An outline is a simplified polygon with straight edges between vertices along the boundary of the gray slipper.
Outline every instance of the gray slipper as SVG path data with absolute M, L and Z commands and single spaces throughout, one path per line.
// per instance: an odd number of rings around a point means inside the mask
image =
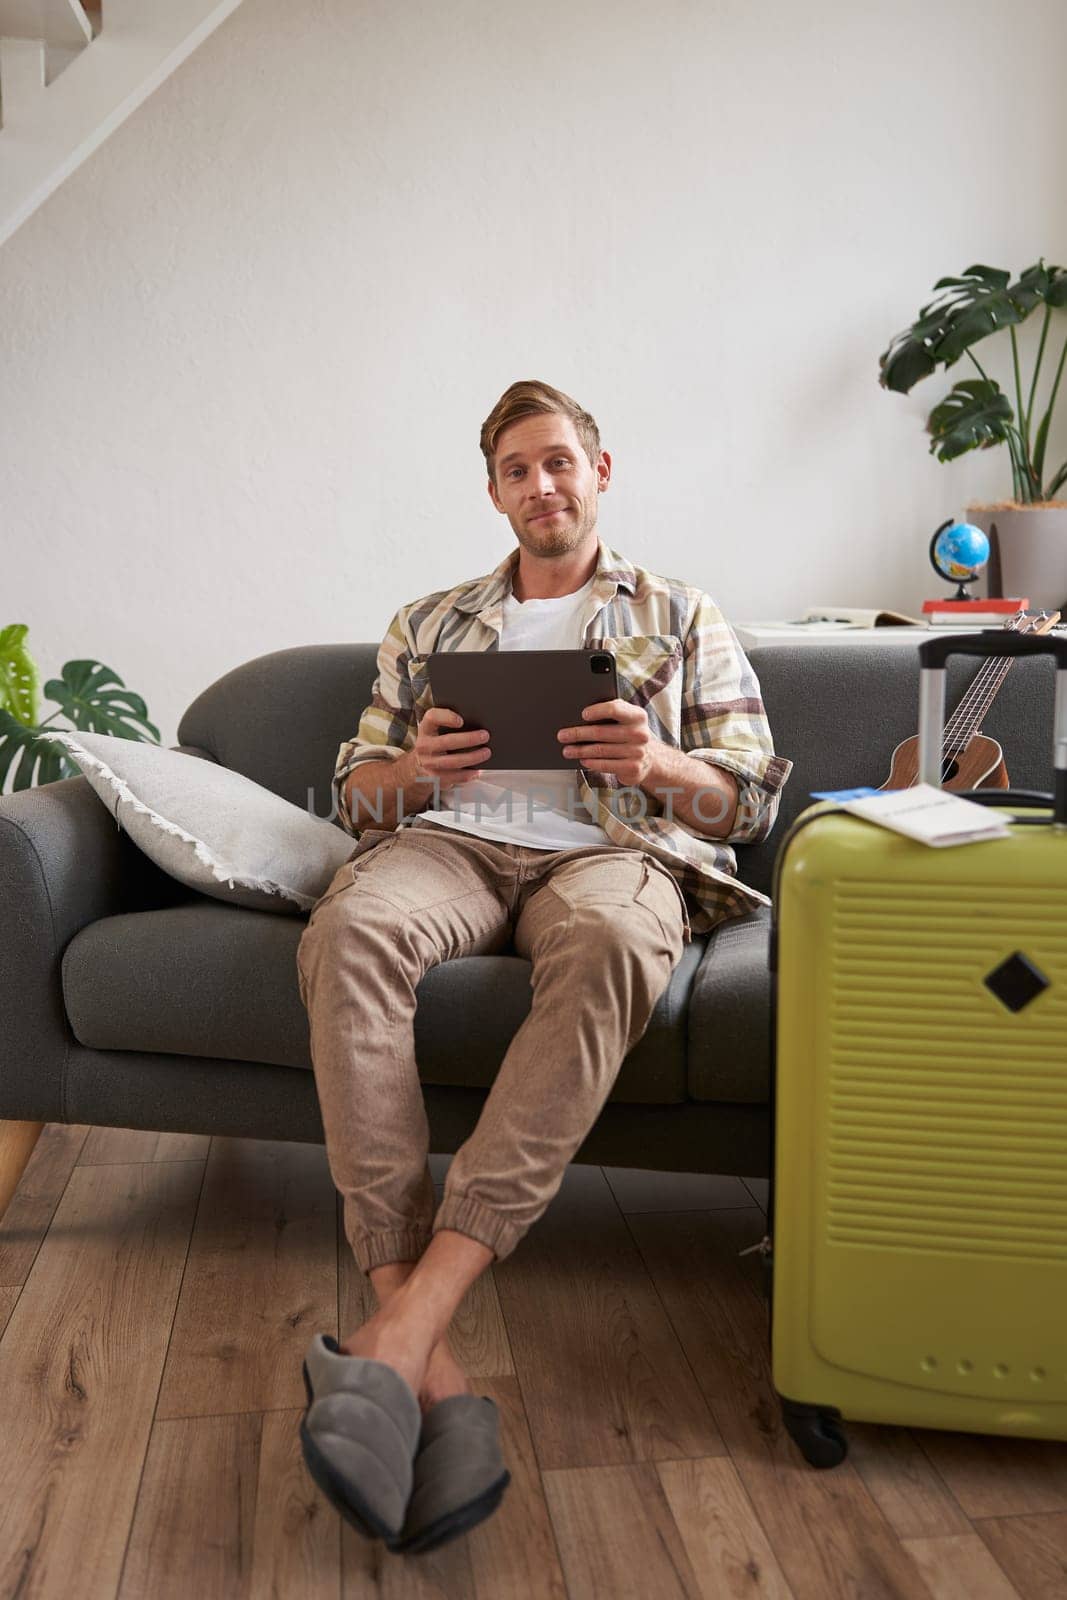
M 306 1353 L 303 1370 L 308 1406 L 299 1429 L 304 1457 L 313 1480 L 343 1517 L 364 1536 L 391 1541 L 400 1535 L 413 1483 L 413 1463 L 420 1436 L 421 1412 L 416 1394 L 399 1373 L 381 1361 L 344 1354 L 332 1336 L 318 1334 Z
M 386 1541 L 390 1550 L 406 1553 L 426 1552 L 464 1533 L 488 1517 L 497 1508 L 511 1479 L 501 1452 L 499 1410 L 491 1397 L 461 1394 L 437 1402 L 423 1419 L 419 1447 L 414 1464 L 414 1484 L 401 1536 Z

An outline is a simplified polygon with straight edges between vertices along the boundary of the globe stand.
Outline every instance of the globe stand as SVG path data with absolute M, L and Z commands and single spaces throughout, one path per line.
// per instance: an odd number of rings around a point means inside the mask
M 980 566 L 967 573 L 964 578 L 956 578 L 945 573 L 936 558 L 936 547 L 941 534 L 947 529 L 953 526 L 954 520 L 950 518 L 940 525 L 933 534 L 929 549 L 929 558 L 932 566 L 940 579 L 957 585 L 955 593 L 948 598 L 953 602 L 958 601 L 973 603 L 975 599 L 968 590 L 967 585 L 976 581 L 981 571 Z

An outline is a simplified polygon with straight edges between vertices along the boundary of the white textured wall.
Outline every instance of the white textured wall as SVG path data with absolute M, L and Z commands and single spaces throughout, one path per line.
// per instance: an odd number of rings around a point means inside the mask
M 544 0 L 536 7 L 463 0 L 249 0 L 0 250 L 0 499 L 4 531 L 3 621 L 25 621 L 44 677 L 69 657 L 99 656 L 143 694 L 167 744 L 187 703 L 214 677 L 262 651 L 308 642 L 379 638 L 396 604 L 493 567 L 514 541 L 486 498 L 476 435 L 483 416 L 510 380 L 537 375 L 573 393 L 597 415 L 616 470 L 600 516 L 603 535 L 639 563 L 701 584 L 736 618 L 788 614 L 815 600 L 914 607 L 933 582 L 924 561 L 930 529 L 973 497 L 1010 494 L 1008 457 L 998 450 L 943 467 L 927 454 L 921 421 L 949 385 L 936 376 L 904 398 L 879 389 L 876 357 L 943 275 L 981 260 L 1019 270 L 1037 257 L 1067 261 L 1062 78 L 1067 22 L 1062 0 L 1031 0 L 1023 30 L 1001 0 L 898 0 L 893 4 L 728 0 Z

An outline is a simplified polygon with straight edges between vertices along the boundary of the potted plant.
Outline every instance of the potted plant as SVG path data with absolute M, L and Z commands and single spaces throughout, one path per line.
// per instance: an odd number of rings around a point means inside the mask
M 47 680 L 43 691 L 59 708 L 39 723 L 38 669 L 26 646 L 27 624 L 0 626 L 0 794 L 10 785 L 10 793 L 79 775 L 80 770 L 64 751 L 61 742 L 41 737 L 43 728 L 62 712 L 76 730 L 102 733 L 143 742 L 160 743 L 159 730 L 149 721 L 145 700 L 127 688 L 112 669 L 95 660 L 72 660 L 64 664 L 60 678 Z
M 1044 412 L 1035 418 L 1035 398 L 1054 311 L 1067 309 L 1067 268 L 1045 265 L 1043 257 L 1011 283 L 1009 271 L 974 264 L 960 277 L 942 277 L 933 287 L 946 293 L 920 309 L 916 322 L 896 336 L 879 358 L 880 384 L 902 394 L 940 367 L 950 368 L 966 355 L 979 376 L 960 380 L 927 417 L 931 451 L 944 463 L 972 450 L 1007 444 L 1012 464 L 1013 498 L 996 504 L 968 506 L 966 518 L 984 529 L 990 539 L 989 594 L 1027 597 L 1034 606 L 1062 609 L 1067 593 L 1067 500 L 1056 497 L 1067 482 L 1067 461 L 1050 473 L 1046 466 L 1046 449 L 1067 353 L 1067 329 L 1060 318 L 1054 331 L 1053 352 L 1063 336 Z M 1006 328 L 1010 335 L 1014 378 L 1014 404 L 978 362 L 972 347 Z M 1043 311 L 1040 341 L 1028 390 L 1021 370 L 1016 328 L 1040 306 Z

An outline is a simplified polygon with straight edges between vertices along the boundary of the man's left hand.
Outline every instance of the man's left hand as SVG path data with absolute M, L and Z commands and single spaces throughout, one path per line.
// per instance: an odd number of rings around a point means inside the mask
M 582 726 L 560 729 L 557 736 L 563 746 L 564 757 L 577 757 L 581 766 L 593 771 L 615 774 L 623 787 L 639 787 L 649 779 L 660 742 L 650 731 L 646 710 L 620 699 L 614 699 L 585 707 Z M 596 719 L 607 717 L 615 719 L 611 724 Z

